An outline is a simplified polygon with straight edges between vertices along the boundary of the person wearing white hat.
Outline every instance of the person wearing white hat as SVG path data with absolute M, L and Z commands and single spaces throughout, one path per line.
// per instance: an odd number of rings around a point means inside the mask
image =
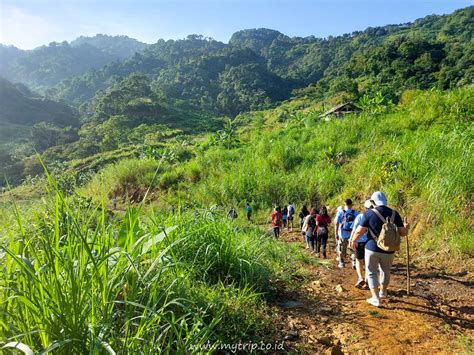
M 351 238 L 351 246 L 356 249 L 358 240 L 365 234 L 367 234 L 367 241 L 365 247 L 365 260 L 367 280 L 371 293 L 372 297 L 366 301 L 373 306 L 379 307 L 381 303 L 380 299 L 387 296 L 387 290 L 390 279 L 390 271 L 394 257 L 394 251 L 386 251 L 380 248 L 377 244 L 377 239 L 380 235 L 383 226 L 389 218 L 397 227 L 400 236 L 407 236 L 409 225 L 403 221 L 399 213 L 387 206 L 387 198 L 383 192 L 377 191 L 372 194 L 370 201 L 375 208 L 367 210 L 364 214 L 360 224 Z M 380 269 L 380 284 L 378 275 Z

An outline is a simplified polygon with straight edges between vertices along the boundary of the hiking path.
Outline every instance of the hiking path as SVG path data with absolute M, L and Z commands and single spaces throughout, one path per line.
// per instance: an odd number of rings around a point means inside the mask
M 474 353 L 472 342 L 474 331 L 474 290 L 472 276 L 467 271 L 452 274 L 436 269 L 411 268 L 411 295 L 406 295 L 406 275 L 405 260 L 402 255 L 397 255 L 394 264 L 388 299 L 384 300 L 380 308 L 373 307 L 364 301 L 370 296 L 370 291 L 354 288 L 357 277 L 349 262 L 344 269 L 338 269 L 335 259 L 334 241 L 330 242 L 328 259 L 318 259 L 317 263 L 307 266 L 307 276 L 296 289 L 281 289 L 271 309 L 272 315 L 278 320 L 279 333 L 285 340 L 285 348 L 296 352 L 337 354 L 346 353 L 371 354 L 375 353 L 392 354 L 415 353 Z M 283 231 L 281 239 L 290 243 L 297 243 L 306 252 L 302 236 L 297 231 L 291 232 Z

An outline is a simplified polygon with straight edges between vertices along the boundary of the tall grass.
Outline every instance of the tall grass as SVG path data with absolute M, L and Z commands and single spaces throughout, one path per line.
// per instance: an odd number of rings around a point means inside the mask
M 11 346 L 17 343 L 34 351 L 62 353 L 147 353 L 170 352 L 188 353 L 205 343 L 234 342 L 242 340 L 256 340 L 271 333 L 272 327 L 262 307 L 265 295 L 271 295 L 275 282 L 296 270 L 296 258 L 289 258 L 287 246 L 270 240 L 255 230 L 250 229 L 244 232 L 216 212 L 195 214 L 178 210 L 173 216 L 150 209 L 129 208 L 124 215 L 111 214 L 102 202 L 97 203 L 84 199 L 65 199 L 60 191 L 54 188 L 47 201 L 47 208 L 28 220 L 24 220 L 20 212 L 17 213 L 17 228 L 9 225 L 0 248 L 0 341 Z
M 243 206 L 247 200 L 253 205 L 257 213 L 267 214 L 275 203 L 306 202 L 318 205 L 324 203 L 336 208 L 347 196 L 361 202 L 375 190 L 384 190 L 388 195 L 390 203 L 424 224 L 417 231 L 421 238 L 419 245 L 426 249 L 447 245 L 450 252 L 474 254 L 472 227 L 468 227 L 472 219 L 473 177 L 473 146 L 474 88 L 470 86 L 450 91 L 408 91 L 401 97 L 400 104 L 387 113 L 350 116 L 325 122 L 307 112 L 286 104 L 290 114 L 305 116 L 305 125 L 278 125 L 279 109 L 254 114 L 258 126 L 243 126 L 239 146 L 231 149 L 219 146 L 202 151 L 190 162 L 167 167 L 162 177 L 179 176 L 179 180 L 159 187 L 159 201 L 172 206 L 184 201 L 199 206 L 207 206 L 218 203 L 222 206 Z M 262 126 L 261 122 L 264 117 L 269 126 Z M 245 121 L 251 121 L 251 115 L 246 114 Z

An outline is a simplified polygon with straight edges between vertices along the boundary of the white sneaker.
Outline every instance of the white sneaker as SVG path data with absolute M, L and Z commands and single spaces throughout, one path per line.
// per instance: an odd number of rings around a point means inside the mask
M 380 300 L 381 299 L 372 297 L 368 299 L 367 298 L 366 302 L 376 307 L 380 307 Z
M 385 298 L 389 295 L 388 294 L 387 290 L 382 290 L 382 288 L 379 292 L 379 296 L 380 300 L 381 298 Z
M 339 262 L 338 267 L 340 268 L 344 268 L 344 266 L 345 266 L 343 262 Z

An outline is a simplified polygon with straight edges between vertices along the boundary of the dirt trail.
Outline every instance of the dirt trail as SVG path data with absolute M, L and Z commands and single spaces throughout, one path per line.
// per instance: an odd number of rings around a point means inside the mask
M 356 274 L 350 265 L 341 270 L 336 267 L 334 248 L 331 244 L 329 258 L 318 265 L 308 267 L 308 280 L 295 291 L 283 290 L 272 310 L 280 325 L 280 334 L 286 338 L 286 348 L 305 353 L 350 353 L 371 354 L 375 353 L 394 354 L 415 353 L 420 354 L 469 352 L 474 354 L 474 349 L 461 345 L 462 339 L 474 336 L 474 292 L 472 274 L 463 273 L 451 275 L 439 270 L 412 269 L 412 295 L 406 296 L 406 278 L 404 260 L 399 257 L 395 260 L 388 299 L 378 309 L 365 303 L 365 299 L 369 297 L 370 292 L 355 288 Z M 282 239 L 291 243 L 298 243 L 304 248 L 302 239 L 298 232 L 282 234 Z

